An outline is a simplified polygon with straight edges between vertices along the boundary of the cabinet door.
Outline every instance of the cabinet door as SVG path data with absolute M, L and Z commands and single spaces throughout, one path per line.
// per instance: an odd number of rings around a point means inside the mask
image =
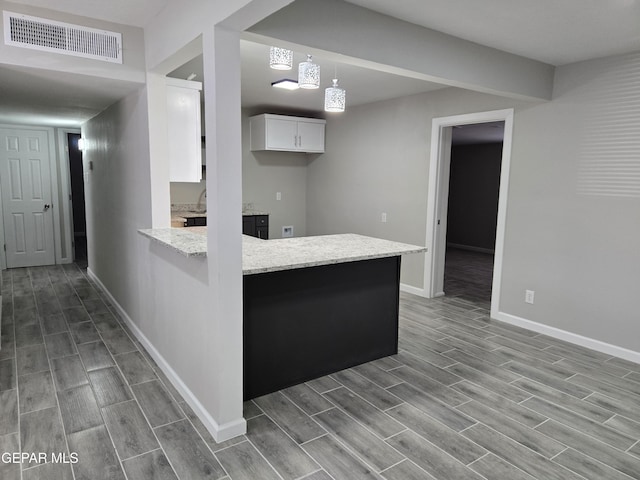
M 295 121 L 283 119 L 267 118 L 266 121 L 266 148 L 274 150 L 287 150 L 289 151 L 297 149 L 297 122 Z
M 255 216 L 243 216 L 242 232 L 244 235 L 255 236 L 256 236 L 256 229 Z
M 298 149 L 305 152 L 324 152 L 325 129 L 325 125 L 321 123 L 316 123 L 300 121 L 298 123 L 298 134 L 299 140 L 298 145 Z
M 269 236 L 268 234 L 269 230 L 268 226 L 262 226 L 260 227 L 256 227 L 256 237 L 262 239 L 266 240 L 270 237 Z
M 200 92 L 196 89 L 167 85 L 167 104 L 168 146 L 170 171 L 169 176 L 171 182 L 200 182 L 202 175 L 201 121 L 200 112 Z

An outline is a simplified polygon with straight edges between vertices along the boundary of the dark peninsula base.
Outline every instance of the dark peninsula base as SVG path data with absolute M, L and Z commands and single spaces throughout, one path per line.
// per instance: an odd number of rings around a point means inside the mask
M 244 276 L 244 400 L 253 398 L 369 361 L 398 353 L 398 320 L 400 265 L 401 256 L 389 257 Z

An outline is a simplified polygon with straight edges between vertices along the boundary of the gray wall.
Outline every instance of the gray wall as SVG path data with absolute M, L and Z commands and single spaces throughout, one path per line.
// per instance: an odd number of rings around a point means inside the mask
M 350 107 L 342 114 L 327 119 L 326 152 L 309 163 L 307 207 L 308 235 L 351 232 L 420 245 L 425 245 L 431 125 L 431 118 L 511 107 L 517 102 L 508 99 L 456 89 L 450 88 L 434 92 L 416 95 L 355 107 Z M 424 254 L 406 256 L 403 261 L 401 282 L 419 289 L 423 288 L 424 268 Z M 381 213 L 387 213 L 387 223 L 381 223 Z
M 137 319 L 141 317 L 141 298 L 138 292 L 137 246 L 139 236 L 137 229 L 151 227 L 151 200 L 149 184 L 149 156 L 148 143 L 139 140 L 148 136 L 146 95 L 144 90 L 140 90 L 113 105 L 83 125 L 82 136 L 91 140 L 91 144 L 83 152 L 85 179 L 85 195 L 89 270 L 96 274 L 131 317 Z M 102 148 L 92 147 L 99 144 Z M 89 168 L 90 161 L 93 168 Z
M 640 281 L 640 182 L 637 177 L 640 148 L 633 130 L 640 119 L 640 85 L 630 72 L 640 67 L 640 54 L 636 54 L 558 67 L 553 101 L 545 103 L 529 103 L 454 89 L 449 89 L 347 109 L 344 115 L 330 119 L 327 125 L 327 153 L 310 162 L 308 176 L 307 221 L 309 234 L 354 232 L 424 245 L 431 122 L 434 117 L 515 107 L 514 129 L 500 311 L 639 352 L 637 292 Z M 403 259 L 402 282 L 420 289 L 423 285 L 423 256 L 413 255 Z M 524 303 L 525 288 L 535 290 L 535 305 Z M 388 223 L 380 223 L 380 212 L 388 212 Z
M 557 69 L 553 102 L 517 110 L 514 126 L 513 158 L 508 211 L 501 310 L 515 315 L 640 352 L 639 318 L 637 298 L 640 286 L 640 177 L 640 147 L 637 130 L 640 119 L 640 84 L 637 80 L 637 72 L 640 67 L 640 53 L 571 65 Z M 536 290 L 536 304 L 528 305 L 523 302 L 525 289 Z
M 206 188 L 206 178 L 203 178 L 200 182 L 196 183 L 178 182 L 170 182 L 170 192 L 171 204 L 197 204 L 200 198 L 203 206 L 206 207 L 206 199 L 202 193 Z
M 294 226 L 294 236 L 298 237 L 307 235 L 306 209 L 307 165 L 309 159 L 321 159 L 323 155 L 309 155 L 301 153 L 287 152 L 263 151 L 251 152 L 249 144 L 249 112 L 243 112 L 242 121 L 242 143 L 243 147 L 242 172 L 242 191 L 243 204 L 253 204 L 253 209 L 269 213 L 269 239 L 282 238 L 282 226 Z M 277 191 L 281 193 L 281 200 L 276 200 Z
M 457 145 L 452 147 L 447 222 L 447 244 L 476 248 L 493 252 L 495 245 L 501 162 L 502 158 L 502 143 L 485 143 L 483 144 Z

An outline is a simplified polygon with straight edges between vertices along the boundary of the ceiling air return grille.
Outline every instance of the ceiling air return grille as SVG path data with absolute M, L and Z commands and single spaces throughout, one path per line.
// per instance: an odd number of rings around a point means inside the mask
M 20 47 L 117 63 L 122 63 L 122 37 L 120 33 L 101 30 L 35 17 L 3 11 L 5 44 Z

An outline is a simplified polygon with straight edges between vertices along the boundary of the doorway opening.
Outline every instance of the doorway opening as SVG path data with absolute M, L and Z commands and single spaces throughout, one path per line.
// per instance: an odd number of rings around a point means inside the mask
M 459 275 L 468 276 L 464 271 L 469 267 L 484 270 L 484 283 L 489 273 L 491 277 L 490 288 L 473 292 L 484 294 L 487 300 L 490 294 L 491 316 L 498 312 L 507 199 L 513 123 L 513 110 L 509 109 L 433 119 L 431 156 L 427 218 L 427 238 L 431 246 L 425 257 L 425 296 L 430 298 L 445 295 L 445 272 L 448 242 L 450 247 L 449 264 L 451 274 L 456 271 L 456 264 L 468 264 Z M 448 237 L 448 219 L 456 222 L 461 219 L 449 219 L 449 198 L 452 169 L 452 148 L 454 136 L 464 137 L 464 130 L 472 131 L 471 125 L 482 124 L 484 129 L 502 130 L 503 136 L 499 160 L 494 168 L 498 177 L 497 196 L 494 200 L 493 220 L 487 220 L 486 212 L 479 216 L 468 204 L 475 200 L 455 198 L 451 205 L 452 214 L 467 216 L 462 222 L 481 224 L 485 227 L 481 238 L 472 239 L 466 231 L 454 225 Z M 469 186 L 475 174 L 466 171 L 462 174 L 468 178 L 451 186 L 453 190 L 476 189 L 478 185 Z M 478 259 L 471 259 L 473 253 L 489 255 L 492 242 L 494 251 L 493 258 L 485 256 L 483 266 L 479 266 Z M 455 158 L 453 162 L 454 178 L 460 172 Z M 449 281 L 447 287 L 455 292 L 456 284 Z M 458 247 L 455 253 L 451 247 Z M 455 280 L 455 275 L 447 280 Z M 458 139 L 459 144 L 465 142 Z M 471 167 L 479 168 L 478 164 Z M 497 130 L 493 135 L 498 136 Z
M 71 197 L 73 228 L 73 243 L 74 261 L 80 265 L 87 264 L 87 257 L 86 214 L 85 205 L 84 178 L 82 152 L 79 147 L 78 142 L 82 135 L 75 133 L 68 133 L 67 137 L 69 161 L 69 168 L 71 184 Z
M 504 121 L 453 126 L 449 183 L 449 192 L 447 202 L 446 241 L 444 279 L 444 291 L 446 295 L 452 295 L 482 305 L 489 306 L 491 297 L 491 287 L 495 248 L 495 242 L 504 128 Z

